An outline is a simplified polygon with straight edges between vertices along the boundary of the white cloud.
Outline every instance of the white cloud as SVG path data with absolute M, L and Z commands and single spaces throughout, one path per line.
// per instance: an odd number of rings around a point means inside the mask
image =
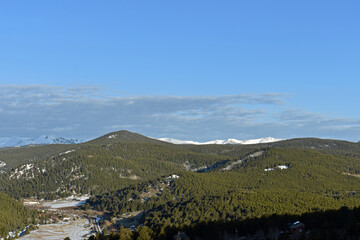
M 222 96 L 104 96 L 99 88 L 93 87 L 84 87 L 72 88 L 32 85 L 33 86 L 0 85 L 0 107 L 2 111 L 0 115 L 0 137 L 15 136 L 35 136 L 43 134 L 49 134 L 73 137 L 95 137 L 110 131 L 125 129 L 156 137 L 171 137 L 183 139 L 204 140 L 211 140 L 217 138 L 227 138 L 232 137 L 242 139 L 269 136 L 282 138 L 311 136 L 356 139 L 360 132 L 358 119 L 332 118 L 316 113 L 310 113 L 301 109 L 293 109 L 287 102 L 287 94 L 245 94 Z

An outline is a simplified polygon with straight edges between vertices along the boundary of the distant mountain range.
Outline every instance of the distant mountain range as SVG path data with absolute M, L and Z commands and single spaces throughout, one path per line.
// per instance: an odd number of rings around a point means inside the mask
M 17 147 L 29 145 L 36 145 L 55 144 L 72 144 L 81 143 L 87 141 L 84 139 L 78 139 L 70 138 L 58 137 L 43 135 L 34 138 L 18 137 L 0 138 L 0 148 L 3 147 Z
M 20 137 L 16 137 L 0 138 L 0 148 L 7 147 L 18 147 L 30 145 L 37 145 L 58 144 L 74 144 L 86 142 L 88 140 L 77 138 L 69 138 L 50 136 L 46 135 L 42 135 L 35 138 Z M 187 141 L 169 138 L 158 138 L 157 140 L 174 144 L 190 144 L 197 145 L 216 144 L 220 145 L 233 144 L 240 144 L 244 145 L 251 144 L 268 143 L 277 142 L 285 139 L 280 139 L 269 137 L 264 138 L 245 140 L 239 140 L 230 138 L 226 140 L 216 140 L 205 142 Z M 112 135 L 107 138 L 114 138 Z
M 264 138 L 255 139 L 245 140 L 240 140 L 229 138 L 231 139 L 223 140 L 216 140 L 205 142 L 187 141 L 174 139 L 168 138 L 161 138 L 157 139 L 159 140 L 175 144 L 190 144 L 197 145 L 216 144 L 222 145 L 231 144 L 238 144 L 245 145 L 254 144 L 265 143 L 269 143 L 281 141 L 285 140 L 283 139 L 279 139 L 270 137 L 266 137 Z

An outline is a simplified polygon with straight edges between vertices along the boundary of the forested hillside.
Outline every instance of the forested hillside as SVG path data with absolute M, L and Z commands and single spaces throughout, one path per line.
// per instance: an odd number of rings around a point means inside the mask
M 230 171 L 218 170 L 205 173 L 183 172 L 178 179 L 160 179 L 135 185 L 121 190 L 91 198 L 87 203 L 98 210 L 106 210 L 112 212 L 114 216 L 121 216 L 124 212 L 144 211 L 143 223 L 156 231 L 159 237 L 167 235 L 166 229 L 186 229 L 194 227 L 199 223 L 215 222 L 240 221 L 274 215 L 295 215 L 337 209 L 346 206 L 351 209 L 360 205 L 359 179 L 360 163 L 359 158 L 349 157 L 340 157 L 307 150 L 269 148 L 261 155 L 255 158 L 250 158 L 237 165 Z M 156 189 L 162 189 L 159 194 L 148 197 L 148 193 Z
M 291 139 L 289 140 L 272 143 L 267 144 L 267 146 L 272 146 L 276 147 L 289 148 L 307 149 L 316 150 L 324 153 L 340 155 L 351 156 L 355 156 L 360 157 L 360 142 L 354 143 L 356 142 L 352 142 L 337 140 L 326 139 L 310 138 L 297 138 L 295 139 Z
M 170 238 L 179 230 L 189 231 L 194 236 L 200 236 L 197 227 L 215 223 L 225 229 L 228 223 L 251 221 L 270 217 L 274 214 L 284 216 L 298 216 L 347 207 L 349 211 L 360 206 L 360 144 L 334 140 L 312 139 L 296 139 L 267 144 L 247 145 L 174 145 L 125 131 L 121 131 L 108 134 L 86 143 L 70 145 L 54 145 L 7 149 L 0 150 L 0 159 L 6 160 L 14 168 L 0 175 L 0 190 L 15 198 L 33 197 L 49 199 L 54 199 L 75 194 L 91 194 L 92 198 L 84 205 L 84 209 L 92 209 L 109 212 L 113 217 L 121 219 L 124 213 L 133 212 L 142 212 L 141 223 L 153 231 L 153 239 Z M 245 236 L 251 227 L 237 230 Z M 2 195 L 5 202 L 10 201 L 7 195 Z M 24 218 L 14 225 L 24 223 Z
M 3 171 L 10 170 L 11 168 L 15 168 L 23 164 L 33 162 L 40 161 L 67 151 L 79 148 L 79 144 L 70 144 L 72 145 L 64 144 L 51 144 L 53 145 L 31 146 L 18 147 L 8 148 L 0 148 L 0 161 L 5 162 L 3 163 L 7 164 L 0 168 Z
M 354 156 L 360 156 L 360 143 L 356 143 L 336 140 L 309 138 L 293 139 L 272 143 L 248 145 L 175 145 L 164 142 L 135 133 L 123 130 L 124 131 L 113 132 L 87 142 L 78 144 L 57 144 L 37 146 L 31 146 L 8 148 L 4 148 L 0 149 L 0 172 L 15 168 L 23 164 L 44 160 L 57 155 L 68 151 L 81 149 L 90 146 L 97 146 L 120 143 L 150 143 L 171 146 L 188 150 L 194 152 L 209 154 L 223 155 L 227 156 L 238 157 L 251 152 L 267 147 L 272 146 L 284 148 L 294 148 L 315 150 L 331 154 Z
M 34 223 L 36 219 L 37 213 L 23 206 L 22 204 L 3 193 L 0 192 L 0 237 L 6 237 L 10 231 L 23 230 L 25 226 Z
M 349 156 L 358 157 L 360 150 L 360 144 L 333 140 L 311 139 L 296 139 L 267 144 L 247 145 L 175 145 L 163 142 L 134 133 L 126 131 L 120 131 L 111 133 L 93 140 L 86 143 L 70 145 L 53 145 L 5 149 L 0 149 L 0 160 L 8 163 L 5 168 L 14 167 L 11 171 L 0 175 L 2 183 L 0 189 L 17 198 L 35 196 L 44 197 L 50 199 L 68 195 L 72 193 L 90 193 L 94 194 L 118 189 L 141 180 L 151 179 L 165 175 L 187 170 L 198 171 L 212 171 L 219 170 L 240 161 L 249 154 L 274 146 L 286 149 L 290 148 L 306 149 L 339 156 Z M 240 166 L 236 163 L 228 169 Z
M 14 147 L 0 148 L 0 170 L 5 171 L 19 166 L 22 164 L 44 160 L 51 157 L 68 151 L 80 149 L 89 146 L 98 146 L 117 143 L 121 142 L 126 143 L 132 142 L 133 143 L 139 143 L 143 142 L 152 143 L 166 144 L 166 143 L 153 139 L 143 136 L 139 134 L 126 131 L 122 130 L 124 131 L 113 132 L 100 137 L 90 141 L 84 143 L 74 144 L 62 144 L 40 145 L 32 145 L 20 147 Z M 5 163 L 2 167 L 1 162 Z
M 95 194 L 121 188 L 140 180 L 145 180 L 158 177 L 187 169 L 194 169 L 209 166 L 219 162 L 225 161 L 229 158 L 222 156 L 204 154 L 191 152 L 168 144 L 158 144 L 147 142 L 142 143 L 130 142 L 128 143 L 118 143 L 103 145 L 87 145 L 76 151 L 71 151 L 37 162 L 24 165 L 1 175 L 0 179 L 2 183 L 0 187 L 1 190 L 16 198 L 37 196 L 43 198 L 51 199 L 69 195 L 73 193 L 82 194 L 88 193 Z
M 339 155 L 352 156 L 360 157 L 360 142 L 352 142 L 337 140 L 326 139 L 310 138 L 297 138 L 276 142 L 270 143 L 266 143 L 250 145 L 178 145 L 184 148 L 192 151 L 206 153 L 210 153 L 222 155 L 234 156 L 250 149 L 256 150 L 268 147 L 289 148 L 303 149 L 310 150 L 315 150 L 323 153 L 335 155 Z

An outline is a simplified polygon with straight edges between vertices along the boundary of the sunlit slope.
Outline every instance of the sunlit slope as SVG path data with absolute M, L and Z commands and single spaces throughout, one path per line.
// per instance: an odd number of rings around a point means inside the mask
M 124 131 L 119 131 L 110 133 L 90 141 L 84 143 L 74 144 L 60 144 L 38 145 L 33 145 L 18 147 L 0 148 L 0 171 L 5 171 L 10 169 L 15 168 L 23 164 L 28 163 L 39 161 L 68 151 L 81 149 L 90 146 L 98 146 L 110 144 L 121 143 L 149 143 L 166 144 L 166 143 L 150 138 L 143 136 L 139 134 L 123 130 Z
M 41 161 L 23 165 L 11 171 L 0 175 L 2 183 L 0 189 L 17 198 L 22 197 L 40 196 L 50 198 L 68 195 L 72 193 L 84 194 L 85 193 L 98 193 L 116 189 L 137 181 L 149 179 L 172 173 L 215 164 L 215 163 L 225 161 L 228 157 L 193 152 L 167 144 L 161 144 L 146 142 L 130 142 L 126 143 L 118 143 L 103 145 L 83 145 L 80 149 L 59 154 Z

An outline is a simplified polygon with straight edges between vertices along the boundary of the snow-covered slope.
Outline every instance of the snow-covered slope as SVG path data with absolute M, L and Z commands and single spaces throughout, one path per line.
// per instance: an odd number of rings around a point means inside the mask
M 219 145 L 226 144 L 238 144 L 247 145 L 251 144 L 268 143 L 280 141 L 285 140 L 283 139 L 279 139 L 270 137 L 266 137 L 264 138 L 255 139 L 245 140 L 240 140 L 229 138 L 231 139 L 223 140 L 216 140 L 205 142 L 187 141 L 174 139 L 168 138 L 161 138 L 157 139 L 159 140 L 175 144 L 192 144 L 197 145 L 216 144 L 221 144 Z
M 34 138 L 19 137 L 5 138 L 0 138 L 0 148 L 3 147 L 14 147 L 30 145 L 34 145 L 53 144 L 73 144 L 80 143 L 86 141 L 83 139 L 77 139 L 58 137 L 42 135 L 41 136 Z

